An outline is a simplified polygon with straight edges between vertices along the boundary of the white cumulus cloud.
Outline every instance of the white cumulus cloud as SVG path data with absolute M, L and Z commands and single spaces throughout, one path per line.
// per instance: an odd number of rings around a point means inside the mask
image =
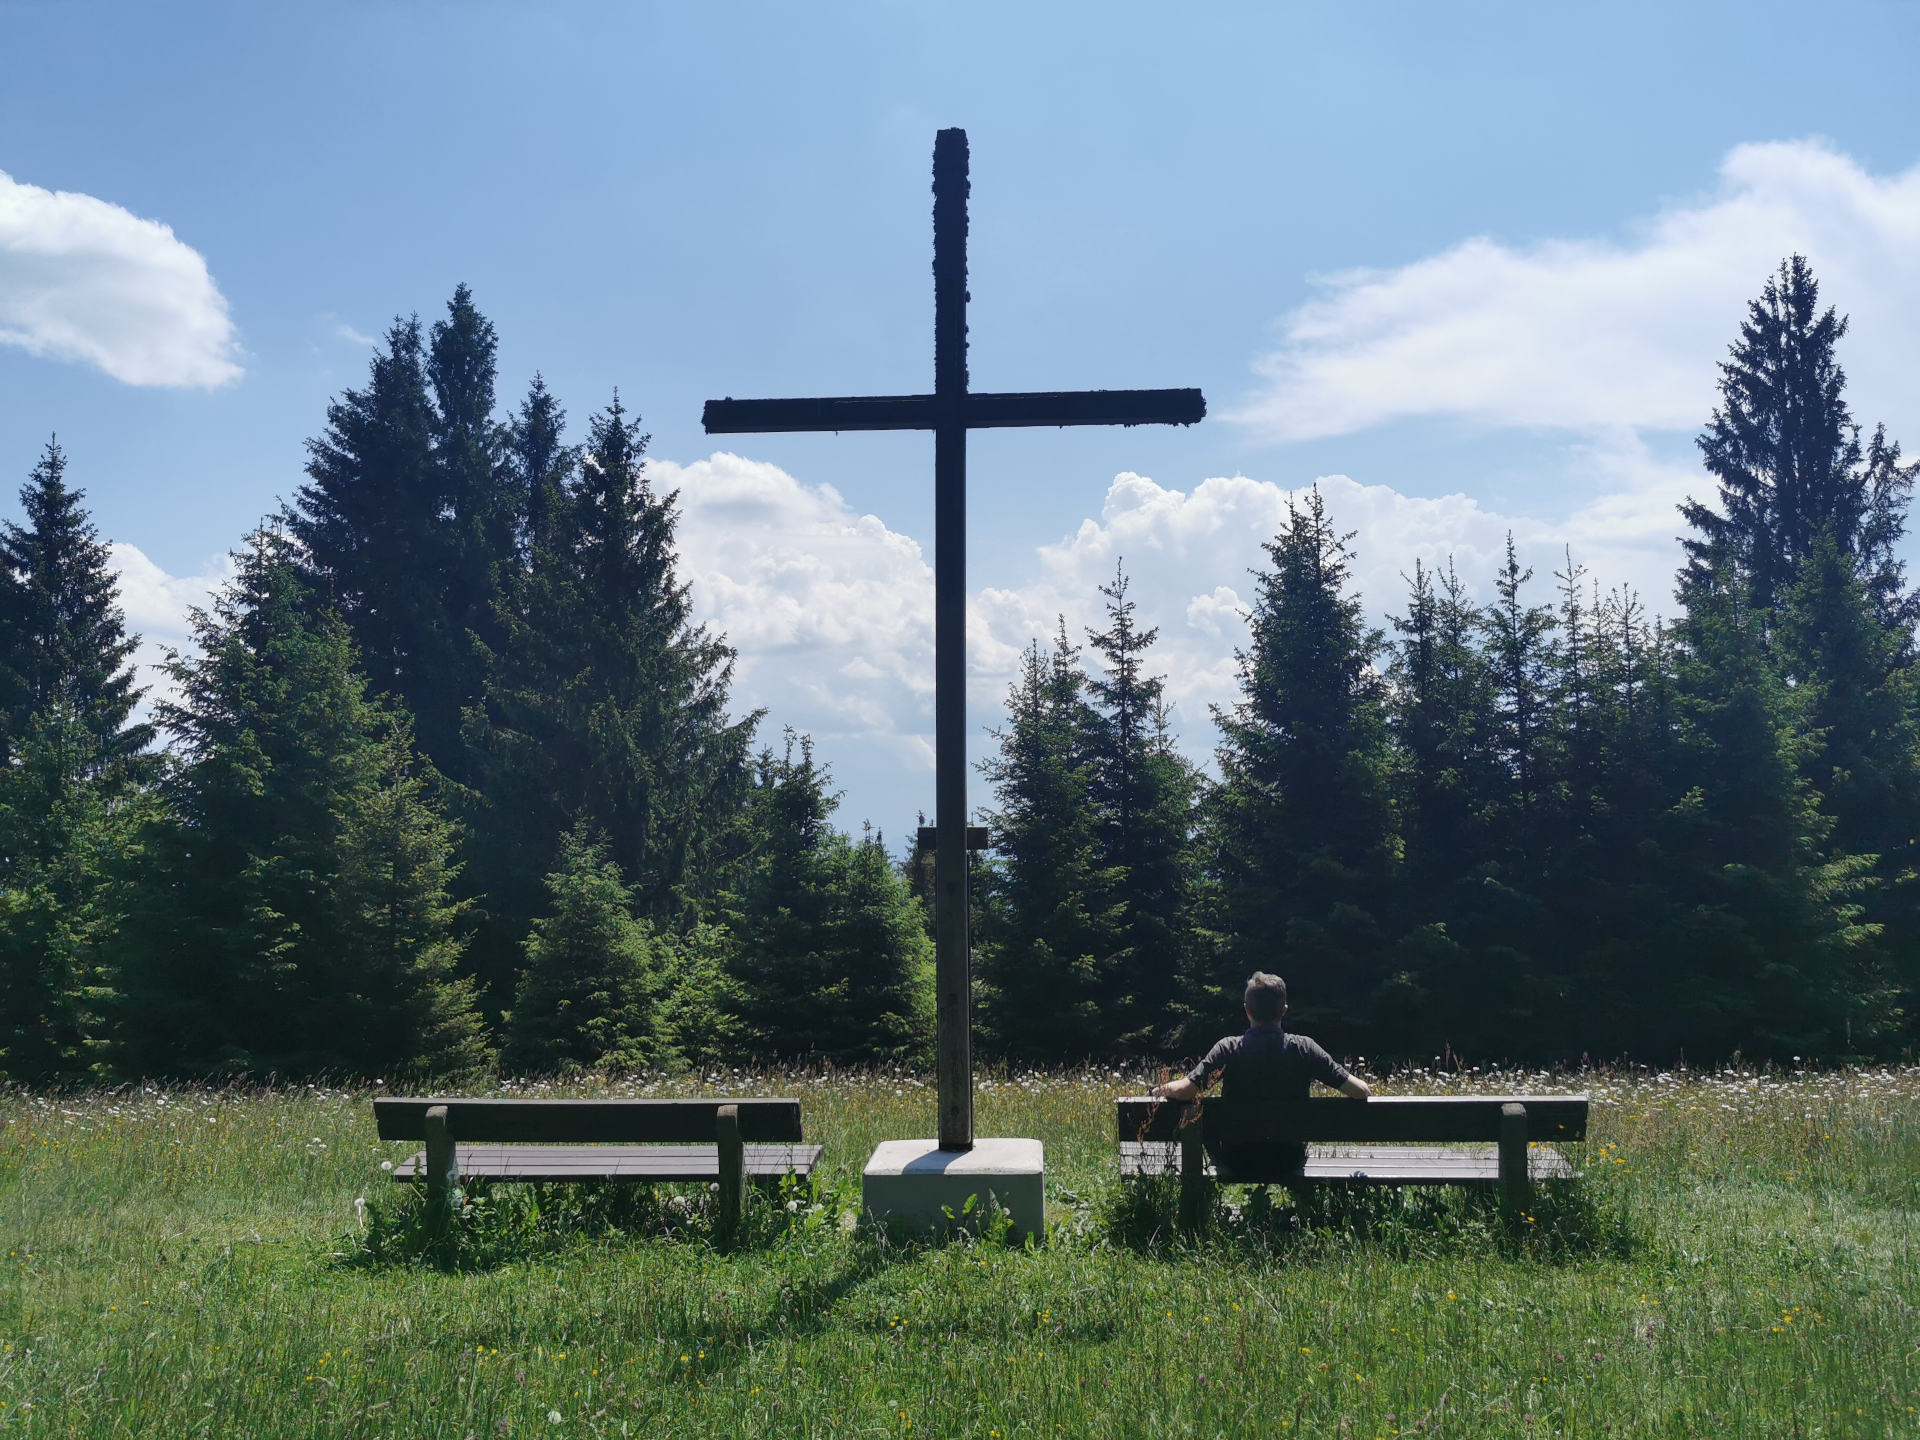
M 230 556 L 208 562 L 199 575 L 171 576 L 139 548 L 127 542 L 111 542 L 109 564 L 117 575 L 119 600 L 129 630 L 141 638 L 134 659 L 149 700 L 172 695 L 171 684 L 159 667 L 168 649 L 190 651 L 189 610 L 207 607 L 216 589 L 234 574 Z
M 725 633 L 738 652 L 735 705 L 767 707 L 769 724 L 809 732 L 849 795 L 843 821 L 871 817 L 897 829 L 932 798 L 932 571 L 920 542 L 849 506 L 831 486 L 806 484 L 773 465 L 722 452 L 694 463 L 649 462 L 655 485 L 679 491 L 681 575 L 690 582 L 698 616 Z M 1269 564 L 1263 549 L 1304 492 L 1242 475 L 1206 478 L 1184 491 L 1129 472 L 1114 478 L 1099 512 L 1053 543 L 1035 547 L 1019 584 L 977 589 L 969 600 L 970 749 L 975 760 L 987 752 L 1021 653 L 1034 638 L 1048 645 L 1064 616 L 1070 640 L 1085 647 L 1087 630 L 1106 624 L 1099 589 L 1123 560 L 1141 625 L 1160 628 L 1150 663 L 1167 681 L 1177 731 L 1188 753 L 1203 761 L 1217 742 L 1208 707 L 1237 697 L 1236 649 L 1246 644 L 1245 610 L 1257 594 L 1252 574 Z M 1673 537 L 1672 501 L 1694 477 L 1689 469 L 1662 470 L 1629 443 L 1590 452 L 1590 466 L 1630 477 L 1559 522 L 1499 512 L 1461 494 L 1422 498 L 1335 474 L 1316 481 L 1339 528 L 1356 532 L 1354 581 L 1376 625 L 1401 608 L 1416 558 L 1433 567 L 1453 560 L 1474 594 L 1485 600 L 1511 530 L 1538 603 L 1549 603 L 1565 545 L 1604 587 L 1630 586 L 1654 612 L 1671 609 L 1670 585 L 1679 556 Z M 989 799 L 976 776 L 975 803 Z
M 1230 415 L 1281 441 L 1346 434 L 1407 417 L 1440 417 L 1491 427 L 1686 429 L 1702 425 L 1714 402 L 1717 367 L 1750 300 L 1786 254 L 1808 255 L 1826 300 L 1854 318 L 1844 353 L 1857 414 L 1894 423 L 1916 417 L 1906 369 L 1920 341 L 1920 167 L 1880 177 L 1822 143 L 1793 142 L 1739 145 L 1726 156 L 1713 192 L 1632 226 L 1625 240 L 1573 238 L 1515 247 L 1482 237 L 1394 270 L 1353 270 L 1324 278 L 1324 293 L 1284 318 L 1281 345 L 1256 363 L 1265 385 Z
M 1125 472 L 1113 480 L 1099 515 L 1084 520 L 1073 534 L 1036 550 L 1032 580 L 1017 587 L 982 592 L 975 609 L 991 629 L 988 642 L 975 641 L 976 654 L 997 661 L 990 674 L 981 666 L 972 700 L 976 717 L 996 718 L 1018 651 L 1033 637 L 1050 640 L 1064 614 L 1070 639 L 1085 646 L 1088 628 L 1105 628 L 1104 601 L 1098 591 L 1123 563 L 1140 626 L 1160 629 L 1149 665 L 1166 678 L 1177 730 L 1188 753 L 1203 760 L 1217 742 L 1208 707 L 1237 699 L 1236 650 L 1247 642 L 1244 615 L 1258 593 L 1254 575 L 1271 567 L 1264 549 L 1311 486 L 1295 490 L 1242 475 L 1207 478 L 1186 492 Z M 1529 593 L 1536 603 L 1549 603 L 1568 552 L 1588 572 L 1582 587 L 1632 588 L 1652 613 L 1671 612 L 1671 580 L 1679 559 L 1668 494 L 1690 476 L 1663 476 L 1629 454 L 1641 487 L 1625 498 L 1611 492 L 1557 523 L 1496 511 L 1463 494 L 1423 497 L 1333 474 L 1315 481 L 1338 530 L 1352 533 L 1353 582 L 1373 623 L 1387 629 L 1389 615 L 1401 613 L 1416 560 L 1434 569 L 1452 562 L 1474 596 L 1487 600 L 1510 532 L 1522 564 L 1536 571 Z
M 739 654 L 734 695 L 743 708 L 766 706 L 773 726 L 790 725 L 814 735 L 826 752 L 845 755 L 858 746 L 874 746 L 917 771 L 929 768 L 933 669 L 932 570 L 917 541 L 850 507 L 831 485 L 805 485 L 774 465 L 723 452 L 690 464 L 651 460 L 648 469 L 657 488 L 679 491 L 681 577 L 690 582 L 698 616 L 726 635 Z
M 139 386 L 206 388 L 228 383 L 241 375 L 237 337 L 227 306 L 200 254 L 175 236 L 171 228 L 96 197 L 24 184 L 0 171 L 0 341 L 46 358 L 90 363 L 123 383 Z

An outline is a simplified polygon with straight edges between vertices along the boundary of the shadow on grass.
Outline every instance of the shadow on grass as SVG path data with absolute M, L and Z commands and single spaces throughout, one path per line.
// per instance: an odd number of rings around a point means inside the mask
M 748 1363 L 756 1349 L 772 1341 L 797 1343 L 832 1328 L 862 1323 L 848 1314 L 846 1303 L 864 1287 L 891 1270 L 923 1264 L 946 1265 L 971 1274 L 973 1265 L 990 1266 L 1004 1259 L 1016 1262 L 1026 1248 L 999 1235 L 958 1228 L 940 1235 L 904 1235 L 863 1221 L 846 1239 L 838 1261 L 828 1273 L 812 1279 L 782 1280 L 770 1300 L 755 1309 L 728 1313 L 717 1321 L 711 1317 L 664 1331 L 682 1353 L 698 1354 L 702 1360 L 677 1373 L 683 1379 L 704 1382 Z M 1043 1327 L 1052 1338 L 1089 1343 L 1109 1343 L 1120 1331 L 1110 1319 L 1077 1324 L 1064 1321 Z M 885 1330 L 885 1312 L 875 1311 L 871 1323 L 877 1333 Z M 807 1242 L 801 1238 L 794 1252 L 798 1256 Z
M 1550 1264 L 1629 1257 L 1638 1243 L 1624 1195 L 1607 1200 L 1588 1183 L 1555 1180 L 1537 1185 L 1530 1206 L 1510 1226 L 1492 1190 L 1465 1187 L 1215 1186 L 1207 1224 L 1201 1236 L 1184 1236 L 1178 1228 L 1178 1177 L 1145 1176 L 1123 1181 L 1103 1198 L 1097 1225 L 1107 1242 L 1142 1254 L 1172 1258 L 1219 1248 L 1306 1261 L 1361 1248 L 1396 1260 L 1493 1253 Z

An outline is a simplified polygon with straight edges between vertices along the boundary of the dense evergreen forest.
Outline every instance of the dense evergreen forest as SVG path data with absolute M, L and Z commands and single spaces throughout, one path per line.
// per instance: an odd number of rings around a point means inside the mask
M 51 441 L 0 536 L 0 1074 L 36 1087 L 132 1077 L 439 1076 L 680 1067 L 754 1055 L 852 1064 L 923 1057 L 932 1025 L 928 858 L 835 830 L 832 781 L 805 736 L 760 739 L 767 717 L 730 708 L 731 648 L 697 624 L 675 565 L 675 498 L 650 484 L 640 424 L 615 394 L 577 437 L 539 376 L 510 412 L 496 396 L 495 333 L 461 286 L 436 324 L 394 323 L 363 385 L 330 404 L 295 498 L 250 535 L 145 721 L 108 554 Z M 1543 584 L 1513 554 L 1488 578 L 1417 565 L 1386 634 L 1370 629 L 1350 579 L 1354 545 L 1309 492 L 1264 549 L 1235 704 L 1218 710 L 1217 779 L 1180 754 L 1124 571 L 1103 589 L 1105 628 L 1033 642 L 1012 685 L 987 766 L 994 843 L 974 877 L 982 1047 L 1015 1063 L 1192 1054 L 1233 1023 L 1245 973 L 1277 968 L 1295 987 L 1294 1023 L 1345 1055 L 1499 1061 L 1843 1058 L 1912 1049 L 1920 967 L 1920 605 L 1898 558 L 1915 471 L 1884 432 L 1854 423 L 1837 354 L 1847 328 L 1793 256 L 1748 307 L 1698 443 L 1712 493 L 1688 504 L 1672 623 L 1567 561 Z

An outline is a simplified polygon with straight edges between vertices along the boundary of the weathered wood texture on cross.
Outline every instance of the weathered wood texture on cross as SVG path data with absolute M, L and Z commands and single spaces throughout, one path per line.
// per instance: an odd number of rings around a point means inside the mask
M 965 668 L 965 463 L 967 431 L 978 428 L 1087 425 L 1193 424 L 1205 417 L 1205 401 L 1199 389 L 993 393 L 970 393 L 966 361 L 968 147 L 963 129 L 940 130 L 934 149 L 935 386 L 932 395 L 708 401 L 703 416 L 707 433 L 927 429 L 935 436 L 936 825 L 935 854 L 938 1134 L 942 1149 L 969 1150 L 974 1141 L 971 1051 L 971 977 L 968 929 Z

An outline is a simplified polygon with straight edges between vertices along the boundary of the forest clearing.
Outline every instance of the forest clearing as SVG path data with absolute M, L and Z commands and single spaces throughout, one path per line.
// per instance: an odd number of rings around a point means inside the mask
M 1915 1307 L 1920 1304 L 1920 1067 L 1825 1071 L 1402 1073 L 1376 1078 L 1382 1093 L 1585 1090 L 1595 1103 L 1579 1181 L 1544 1194 L 1518 1241 L 1508 1241 L 1480 1196 L 1379 1193 L 1300 1217 L 1284 1192 L 1226 1192 L 1208 1238 L 1192 1245 L 1173 1237 L 1171 1189 L 1122 1189 L 1113 1155 L 1112 1099 L 1146 1084 L 1108 1069 L 988 1076 L 977 1097 L 984 1131 L 1039 1136 L 1047 1146 L 1050 1243 L 1021 1252 L 986 1240 L 895 1246 L 854 1223 L 860 1162 L 877 1140 L 929 1126 L 933 1090 L 916 1072 L 724 1072 L 686 1079 L 502 1087 L 503 1094 L 788 1094 L 801 1098 L 809 1136 L 827 1145 L 817 1189 L 759 1206 L 733 1254 L 712 1246 L 705 1193 L 677 1186 L 645 1203 L 635 1191 L 496 1188 L 464 1222 L 460 1265 L 441 1269 L 404 1257 L 405 1192 L 382 1171 L 412 1149 L 375 1140 L 369 1089 L 163 1090 L 154 1086 L 0 1101 L 0 1191 L 8 1269 L 0 1309 L 0 1435 L 43 1436 L 883 1435 L 1012 1437 L 1048 1435 L 1901 1436 L 1919 1426 Z

